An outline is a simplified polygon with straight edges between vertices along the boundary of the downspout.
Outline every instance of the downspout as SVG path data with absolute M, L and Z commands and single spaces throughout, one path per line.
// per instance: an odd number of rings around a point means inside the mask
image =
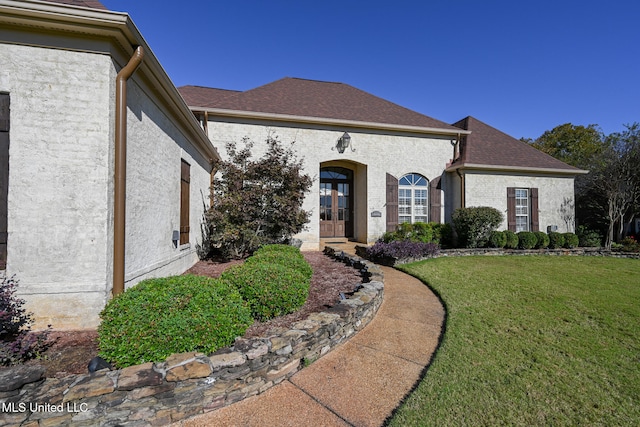
M 465 194 L 465 175 L 459 171 L 461 170 L 456 168 L 456 172 L 460 179 L 460 183 L 461 201 L 461 206 L 459 207 L 463 208 L 466 207 Z
M 114 236 L 113 269 L 113 295 L 124 293 L 125 271 L 125 229 L 126 207 L 126 164 L 127 120 L 127 80 L 132 76 L 143 60 L 144 52 L 142 47 L 138 46 L 126 66 L 121 69 L 116 78 L 115 133 L 115 166 L 114 189 Z

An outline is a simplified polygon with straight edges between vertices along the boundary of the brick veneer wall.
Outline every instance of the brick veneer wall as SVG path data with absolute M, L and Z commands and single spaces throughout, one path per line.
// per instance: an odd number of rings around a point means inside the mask
M 383 274 L 375 264 L 331 248 L 326 248 L 325 253 L 349 264 L 363 273 L 363 282 L 357 291 L 325 312 L 312 314 L 306 319 L 296 323 L 289 329 L 278 328 L 270 331 L 266 336 L 251 339 L 237 338 L 233 346 L 218 351 L 211 355 L 193 352 L 173 355 L 161 363 L 147 363 L 114 371 L 104 370 L 91 374 L 42 379 L 44 367 L 22 367 L 0 371 L 0 426 L 76 426 L 113 425 L 130 426 L 163 425 L 225 406 L 262 392 L 281 382 L 346 340 L 367 324 L 375 315 L 383 299 Z

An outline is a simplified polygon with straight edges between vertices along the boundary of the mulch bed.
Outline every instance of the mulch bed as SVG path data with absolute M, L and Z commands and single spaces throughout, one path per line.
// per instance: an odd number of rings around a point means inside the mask
M 351 293 L 361 282 L 361 277 L 358 271 L 328 257 L 321 252 L 303 252 L 304 257 L 310 264 L 314 271 L 311 281 L 309 297 L 301 309 L 291 314 L 272 319 L 266 322 L 255 322 L 246 332 L 244 337 L 248 338 L 264 335 L 269 329 L 277 327 L 288 328 L 294 323 L 307 318 L 311 313 L 324 311 L 338 302 L 340 293 Z M 40 364 L 46 367 L 45 376 L 59 378 L 72 374 L 87 373 L 87 366 L 89 362 L 98 352 L 97 331 L 52 331 L 49 337 L 50 345 L 41 359 L 29 361 L 28 364 Z M 185 273 L 217 277 L 226 269 L 243 261 L 218 262 L 214 261 L 200 261 Z

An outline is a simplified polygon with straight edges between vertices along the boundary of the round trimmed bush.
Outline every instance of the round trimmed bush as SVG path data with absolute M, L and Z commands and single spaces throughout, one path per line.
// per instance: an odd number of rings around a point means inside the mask
M 549 238 L 547 234 L 541 231 L 534 232 L 537 240 L 535 247 L 537 249 L 542 249 L 548 247 L 549 243 Z
M 564 235 L 558 232 L 550 232 L 548 235 L 550 241 L 548 247 L 551 249 L 558 249 L 563 247 L 565 242 L 565 238 Z
M 459 239 L 459 243 L 462 247 L 471 248 L 483 247 L 487 245 L 491 231 L 496 230 L 503 220 L 503 216 L 501 212 L 492 207 L 468 207 L 455 209 L 452 215 L 452 222 Z
M 579 238 L 576 234 L 569 232 L 565 233 L 563 233 L 564 241 L 563 247 L 569 249 L 578 247 L 579 243 Z
M 537 242 L 537 238 L 533 232 L 526 231 L 522 231 L 517 233 L 518 239 L 518 247 L 521 249 L 531 249 L 535 246 Z
M 504 248 L 506 244 L 507 240 L 507 238 L 504 232 L 500 231 L 492 231 L 489 240 L 489 246 L 495 248 Z
M 232 343 L 237 336 L 242 336 L 253 321 L 248 308 L 235 287 L 218 279 L 191 275 L 145 280 L 112 299 L 101 313 L 102 322 L 98 328 L 100 355 L 121 368 L 151 361 L 156 362 L 162 361 L 174 353 L 197 351 L 209 354 Z
M 304 274 L 294 269 L 275 263 L 265 261 L 255 262 L 255 261 L 230 268 L 221 275 L 221 279 L 235 286 L 249 306 L 252 314 L 255 319 L 262 321 L 293 312 L 302 306 L 308 297 L 310 281 Z
M 283 244 L 268 244 L 270 245 L 265 245 L 261 247 L 253 253 L 253 256 L 267 253 L 271 253 L 288 254 L 297 256 L 302 257 L 302 255 L 300 251 L 297 247 L 289 245 Z
M 506 238 L 506 243 L 504 247 L 510 249 L 515 249 L 518 247 L 519 241 L 518 237 L 516 233 L 509 230 L 505 230 L 503 233 L 505 234 Z
M 291 248 L 291 246 L 281 245 L 268 245 L 271 246 L 281 246 L 281 248 L 272 248 L 265 246 L 266 250 L 260 250 L 255 252 L 254 255 L 247 259 L 245 263 L 251 265 L 258 263 L 271 263 L 281 265 L 295 270 L 300 272 L 309 280 L 312 276 L 313 272 L 312 268 L 301 253 L 296 247 L 294 252 L 289 249 L 283 249 L 282 247 L 287 248 Z

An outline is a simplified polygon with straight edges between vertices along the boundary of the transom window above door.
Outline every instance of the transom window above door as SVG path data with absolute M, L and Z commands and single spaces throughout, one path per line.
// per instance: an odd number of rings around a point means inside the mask
M 345 180 L 350 179 L 352 173 L 349 169 L 341 168 L 333 167 L 335 168 L 325 168 L 321 169 L 320 174 L 320 179 L 332 179 Z
M 399 223 L 403 223 L 428 222 L 428 211 L 429 207 L 428 198 L 428 181 L 423 175 L 412 173 L 400 177 L 398 191 L 398 219 Z

